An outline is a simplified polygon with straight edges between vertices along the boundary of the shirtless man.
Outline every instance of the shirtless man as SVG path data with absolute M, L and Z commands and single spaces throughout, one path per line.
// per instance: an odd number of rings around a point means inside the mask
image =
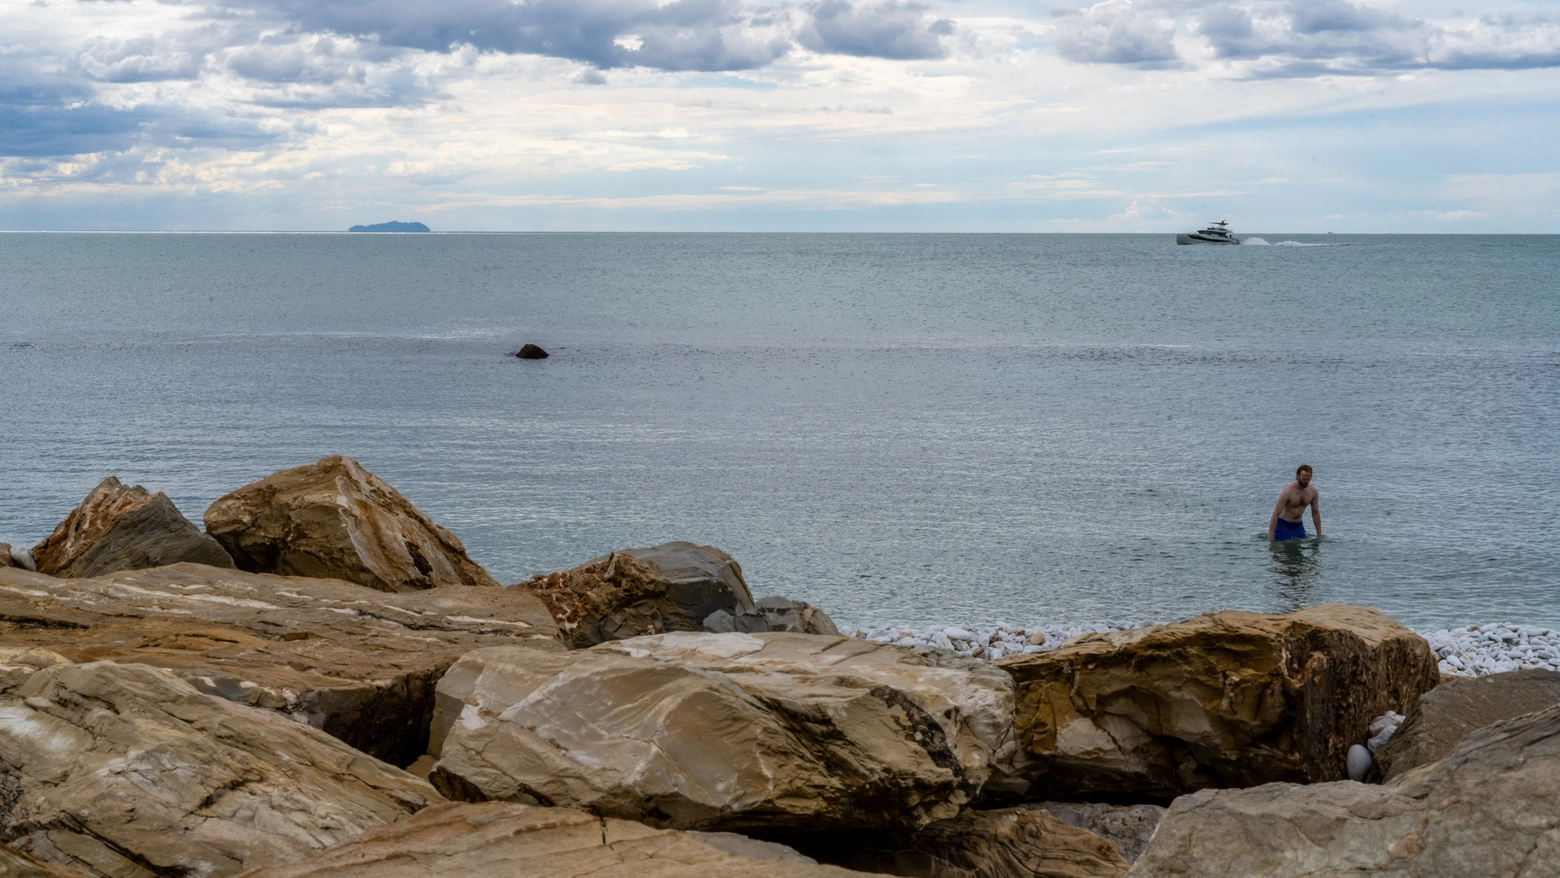
M 1302 522 L 1302 517 L 1307 505 L 1311 506 L 1312 520 L 1318 537 L 1322 536 L 1318 490 L 1309 484 L 1312 476 L 1312 468 L 1308 465 L 1301 465 L 1296 472 L 1296 481 L 1288 484 L 1281 490 L 1268 527 L 1268 537 L 1271 542 L 1305 538 L 1307 535 Z

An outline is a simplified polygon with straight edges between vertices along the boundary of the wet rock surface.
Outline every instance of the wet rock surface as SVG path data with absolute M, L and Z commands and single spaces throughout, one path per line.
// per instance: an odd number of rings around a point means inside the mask
M 791 634 L 669 634 L 622 641 L 557 656 L 504 648 L 474 651 L 461 659 L 442 680 L 429 750 L 440 758 L 429 778 L 452 798 L 503 800 L 586 808 L 610 816 L 687 829 L 828 831 L 841 829 L 912 828 L 957 815 L 998 765 L 1013 757 L 1011 684 L 1007 676 L 987 666 L 940 666 L 908 651 L 841 638 Z
M 182 562 L 190 562 L 231 569 L 235 565 L 224 548 L 189 522 L 163 493 L 152 494 L 140 486 L 126 486 L 112 476 L 95 487 L 43 541 L 30 550 L 34 570 L 60 577 L 89 577 L 122 570 L 142 569 Z
M 755 610 L 755 604 L 736 561 L 718 548 L 679 541 L 657 546 L 617 551 L 569 570 L 540 575 L 513 586 L 536 596 L 547 605 L 564 641 L 574 648 L 584 648 L 611 640 L 676 631 L 702 631 L 705 618 L 718 611 L 734 614 Z
M 489 876 L 546 876 L 550 878 L 684 878 L 695 875 L 763 878 L 845 878 L 859 873 L 813 863 L 778 845 L 701 833 L 654 829 L 635 822 L 599 817 L 571 809 L 532 807 L 518 803 L 437 805 L 401 822 L 368 832 L 360 840 L 340 846 L 309 862 L 248 871 L 243 878 L 421 878 Z
M 451 532 L 435 524 L 392 487 L 350 458 L 335 455 L 301 467 L 280 471 L 219 498 L 204 513 L 206 531 L 226 549 L 239 569 L 251 572 L 343 580 L 385 592 L 406 592 L 442 586 L 494 586 L 498 584 L 484 569 L 469 558 L 461 541 Z
M 40 669 L 0 700 L 0 831 L 11 846 L 38 859 L 102 876 L 200 875 L 221 878 L 255 864 L 287 862 L 305 858 L 442 800 L 426 783 L 355 750 L 335 738 L 272 712 L 243 706 L 201 692 L 164 670 L 143 666 L 98 662 Z
M 1441 760 L 1468 734 L 1492 723 L 1529 713 L 1560 703 L 1560 673 L 1543 670 L 1528 670 L 1447 681 L 1420 696 L 1404 723 L 1373 756 L 1383 779 L 1393 779 L 1409 770 Z
M 1345 778 L 1348 747 L 1367 739 L 1370 720 L 1390 710 L 1404 711 L 1437 681 L 1436 661 L 1424 639 L 1374 609 L 1329 604 L 1281 616 L 1226 610 L 1167 625 L 1077 638 L 1054 650 L 997 660 L 1016 680 L 1018 737 L 1029 758 L 1029 796 L 1083 799 L 1099 794 L 1165 799 L 1207 787 L 1241 787 L 1281 780 L 1316 782 Z
M 1490 878 L 1535 878 L 1560 874 L 1560 709 L 1560 705 L 1473 731 L 1440 762 L 1409 772 L 1382 786 L 1343 781 L 1302 786 L 1280 782 L 1242 790 L 1208 790 L 1177 799 L 1164 817 L 1150 845 L 1129 874 L 1135 878 L 1266 876 L 1273 878 L 1340 878 L 1365 874 L 1385 876 L 1486 876 Z
M 250 705 L 276 710 L 320 728 L 375 757 L 404 766 L 425 751 L 436 683 L 461 654 L 482 646 L 523 643 L 540 650 L 559 650 L 549 614 L 535 598 L 506 589 L 444 588 L 405 594 L 388 594 L 340 581 L 267 576 L 188 563 L 89 579 L 59 579 L 15 569 L 0 569 L 0 643 L 56 652 L 75 661 L 115 660 L 166 667 L 204 691 Z

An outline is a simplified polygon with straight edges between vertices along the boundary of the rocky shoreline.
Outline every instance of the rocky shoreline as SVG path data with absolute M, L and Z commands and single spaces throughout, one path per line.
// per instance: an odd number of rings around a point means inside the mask
M 840 631 L 824 609 L 780 596 L 753 597 L 737 561 L 717 548 L 682 542 L 618 551 L 504 588 L 467 554 L 461 541 L 356 462 L 333 456 L 241 487 L 212 504 L 198 529 L 162 495 L 107 479 L 30 550 L 0 546 L 0 875 L 123 878 L 520 875 L 597 876 L 1000 876 L 1547 875 L 1560 873 L 1560 810 L 1552 806 L 1560 768 L 1560 638 L 1548 629 L 1502 625 L 1417 633 L 1370 608 L 1331 604 L 1279 615 L 1227 610 L 1163 624 L 933 626 Z

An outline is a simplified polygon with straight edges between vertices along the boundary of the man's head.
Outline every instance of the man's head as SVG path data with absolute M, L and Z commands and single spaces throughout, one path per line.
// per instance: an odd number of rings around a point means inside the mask
M 1309 465 L 1300 465 L 1296 471 L 1296 480 L 1300 487 L 1306 487 L 1311 479 L 1312 475 L 1312 467 Z

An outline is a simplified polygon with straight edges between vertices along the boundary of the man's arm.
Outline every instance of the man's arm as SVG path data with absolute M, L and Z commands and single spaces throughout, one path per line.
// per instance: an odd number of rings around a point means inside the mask
M 1322 529 L 1321 516 L 1319 506 L 1319 491 L 1313 498 L 1311 503 L 1312 519 L 1318 539 L 1322 536 Z
M 1287 488 L 1280 493 L 1280 494 L 1273 510 L 1267 530 L 1267 535 L 1269 542 L 1273 541 L 1275 534 L 1276 524 L 1280 512 L 1284 506 L 1284 501 Z

